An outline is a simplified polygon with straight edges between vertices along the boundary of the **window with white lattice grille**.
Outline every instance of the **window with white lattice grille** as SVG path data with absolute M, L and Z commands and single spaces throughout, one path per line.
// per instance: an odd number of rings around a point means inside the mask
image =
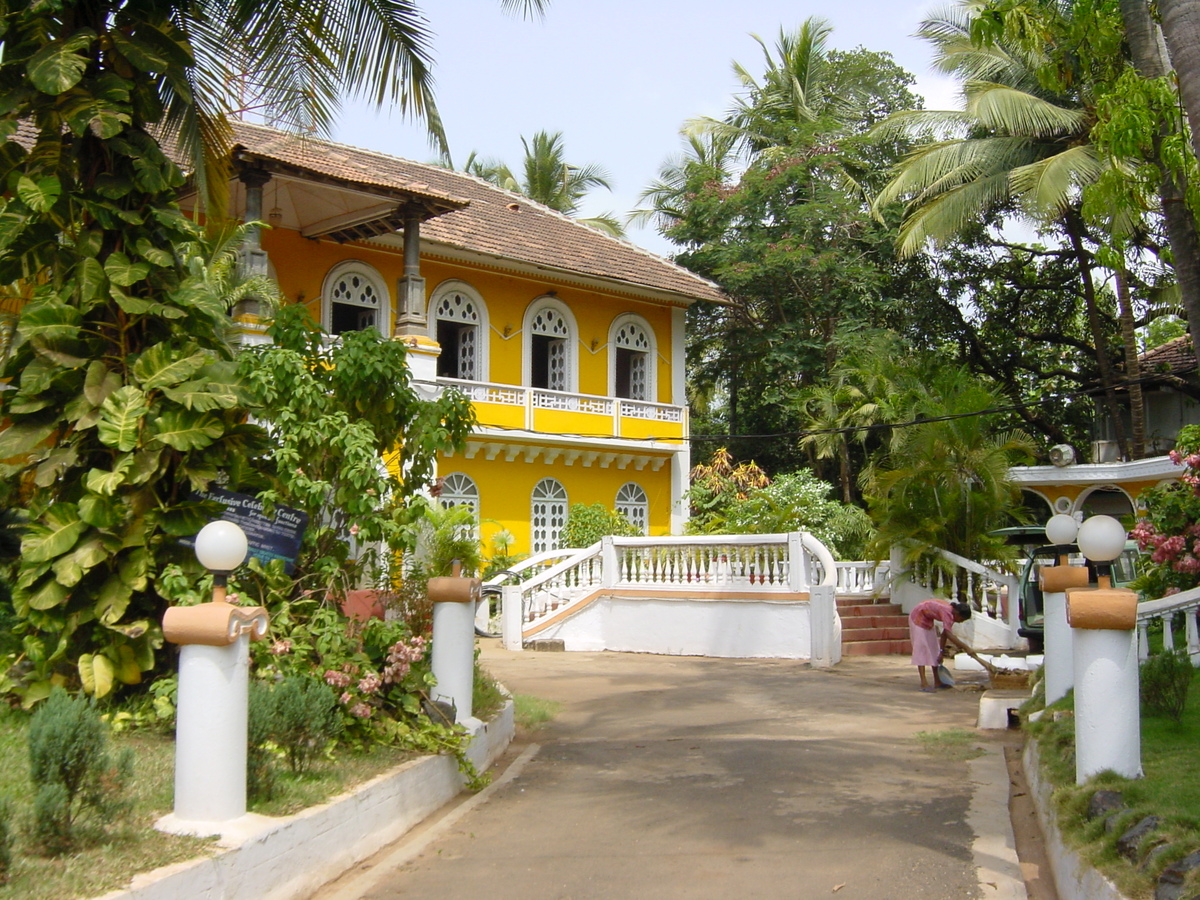
M 565 524 L 568 510 L 567 493 L 562 484 L 553 478 L 545 478 L 537 483 L 532 494 L 531 511 L 532 549 L 535 553 L 559 548 L 561 532 Z
M 372 328 L 386 334 L 388 330 L 390 298 L 381 278 L 373 268 L 363 263 L 350 262 L 340 264 L 331 270 L 324 283 L 322 299 L 324 325 L 329 334 L 335 335 Z
M 651 377 L 652 373 L 653 347 L 649 330 L 639 319 L 632 316 L 624 316 L 615 323 L 612 335 L 613 359 L 612 381 L 613 395 L 620 398 L 648 401 L 652 399 Z
M 534 310 L 529 322 L 529 383 L 531 387 L 562 391 L 571 391 L 571 323 L 559 308 L 544 303 Z
M 456 472 L 446 476 L 443 480 L 440 494 L 438 499 L 443 507 L 452 507 L 463 506 L 468 507 L 477 517 L 479 512 L 479 493 L 477 485 L 468 475 Z
M 431 318 L 434 323 L 434 337 L 441 349 L 437 365 L 437 376 L 469 380 L 482 380 L 484 376 L 481 356 L 484 315 L 483 300 L 465 285 L 450 284 L 438 288 L 431 300 Z
M 618 490 L 614 506 L 616 511 L 622 514 L 644 535 L 648 533 L 649 519 L 649 504 L 648 497 L 644 489 L 634 482 L 628 482 Z

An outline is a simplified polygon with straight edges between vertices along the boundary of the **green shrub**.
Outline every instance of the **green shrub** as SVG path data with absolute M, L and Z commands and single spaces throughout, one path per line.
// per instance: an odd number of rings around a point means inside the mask
M 61 783 L 42 784 L 37 790 L 34 799 L 31 835 L 33 846 L 42 854 L 48 856 L 58 856 L 68 852 L 74 845 L 71 817 L 71 801 L 67 790 Z
M 34 827 L 35 841 L 46 853 L 53 855 L 66 851 L 75 843 L 77 821 L 82 814 L 90 812 L 102 826 L 119 819 L 126 808 L 125 788 L 132 775 L 132 756 L 126 752 L 114 765 L 109 753 L 106 727 L 92 700 L 72 697 L 57 687 L 31 717 L 28 738 L 31 777 L 35 793 Z
M 1159 653 L 1151 656 L 1140 666 L 1140 696 L 1144 707 L 1149 713 L 1167 716 L 1177 722 L 1181 721 L 1187 699 L 1188 691 L 1195 671 L 1187 652 L 1178 650 Z
M 325 750 L 331 741 L 335 740 L 341 728 L 341 715 L 337 707 L 337 698 L 325 682 L 311 676 L 293 675 L 267 689 L 266 698 L 258 700 L 265 722 L 256 723 L 256 731 L 281 748 L 293 773 L 304 772 Z
M 274 755 L 270 747 L 272 718 L 272 692 L 270 686 L 260 681 L 254 681 L 249 685 L 247 731 L 247 797 L 250 802 L 266 801 L 274 798 L 276 783 L 274 768 Z
M 609 509 L 602 504 L 574 504 L 570 506 L 567 518 L 560 535 L 560 542 L 564 548 L 586 548 L 597 542 L 603 537 L 612 535 L 621 536 L 639 536 L 640 532 L 623 514 Z

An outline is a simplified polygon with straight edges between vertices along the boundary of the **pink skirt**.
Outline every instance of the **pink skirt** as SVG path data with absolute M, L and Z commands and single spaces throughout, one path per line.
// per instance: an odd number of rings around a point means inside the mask
M 910 637 L 912 645 L 912 664 L 919 666 L 937 666 L 940 650 L 940 639 L 935 627 L 928 629 L 923 628 L 910 621 L 909 625 Z

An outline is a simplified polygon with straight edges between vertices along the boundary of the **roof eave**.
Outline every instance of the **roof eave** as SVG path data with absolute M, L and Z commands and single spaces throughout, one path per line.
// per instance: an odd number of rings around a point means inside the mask
M 713 297 L 674 291 L 624 279 L 589 274 L 562 267 L 516 259 L 512 257 L 472 250 L 445 242 L 429 240 L 422 236 L 422 253 L 442 257 L 450 260 L 479 263 L 536 276 L 551 277 L 558 281 L 592 287 L 602 287 L 627 293 L 633 293 L 678 306 L 689 306 L 698 302 L 707 302 L 723 305 L 732 305 L 732 301 L 719 295 L 719 288 L 712 286 Z
M 415 188 L 395 188 L 368 181 L 336 176 L 294 163 L 285 162 L 270 155 L 257 152 L 242 145 L 235 145 L 231 157 L 235 164 L 243 168 L 259 168 L 273 175 L 281 175 L 395 200 L 399 203 L 417 207 L 424 221 L 446 213 L 467 208 L 471 204 L 467 200 L 420 190 Z

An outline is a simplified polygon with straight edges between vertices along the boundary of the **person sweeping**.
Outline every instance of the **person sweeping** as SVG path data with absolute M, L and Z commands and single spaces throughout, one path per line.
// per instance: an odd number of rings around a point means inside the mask
M 967 604 L 960 602 L 953 603 L 935 598 L 918 603 L 909 613 L 909 629 L 912 648 L 912 664 L 918 668 L 922 692 L 935 692 L 938 686 L 950 687 L 950 685 L 941 685 L 936 669 L 941 663 L 947 642 L 962 646 L 961 642 L 952 634 L 953 625 L 968 620 L 973 612 Z M 926 678 L 926 666 L 932 669 L 932 686 Z

